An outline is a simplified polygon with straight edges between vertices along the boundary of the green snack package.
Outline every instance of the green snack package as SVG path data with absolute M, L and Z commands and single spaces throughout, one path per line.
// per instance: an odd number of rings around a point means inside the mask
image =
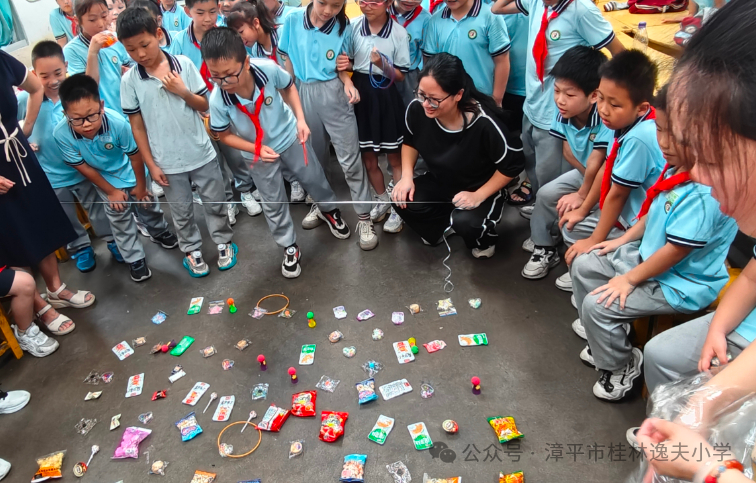
M 190 302 L 190 306 L 187 312 L 188 315 L 193 315 L 199 313 L 201 310 L 202 304 L 203 306 L 204 297 L 193 297 Z
M 196 340 L 193 338 L 188 336 L 184 336 L 180 341 L 170 352 L 171 355 L 176 356 L 181 356 L 192 344 Z
M 383 415 L 380 415 L 377 421 L 372 430 L 368 436 L 368 439 L 381 445 L 385 443 L 387 437 L 393 428 L 394 424 L 394 419 Z
M 433 443 L 428 432 L 426 427 L 424 423 L 420 422 L 407 426 L 413 440 L 416 450 L 422 450 L 429 449 L 433 447 Z
M 478 334 L 472 334 L 458 335 L 459 346 L 471 346 L 488 345 L 488 341 L 486 333 L 480 333 Z
M 312 365 L 314 362 L 314 356 L 316 348 L 316 344 L 307 344 L 302 346 L 299 361 L 299 365 Z

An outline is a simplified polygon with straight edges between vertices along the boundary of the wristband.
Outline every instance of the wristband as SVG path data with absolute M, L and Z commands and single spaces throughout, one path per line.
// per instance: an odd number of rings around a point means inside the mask
M 722 474 L 729 469 L 733 469 L 742 472 L 744 471 L 744 467 L 738 460 L 733 458 L 732 455 L 724 455 L 716 457 L 713 457 L 703 464 L 696 473 L 693 479 L 693 483 L 716 483 Z M 718 460 L 723 457 L 727 457 L 722 461 Z

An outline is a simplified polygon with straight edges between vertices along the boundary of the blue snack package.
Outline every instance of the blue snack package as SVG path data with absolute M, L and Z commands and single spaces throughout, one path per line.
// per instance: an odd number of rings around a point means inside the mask
M 367 455 L 359 454 L 352 454 L 344 457 L 344 463 L 340 479 L 341 482 L 364 483 L 365 463 L 366 463 Z
M 377 399 L 379 399 L 375 391 L 375 382 L 374 378 L 370 378 L 363 381 L 356 383 L 355 386 L 358 391 L 358 396 L 360 406 L 361 405 Z
M 202 428 L 200 427 L 196 418 L 195 412 L 192 412 L 187 415 L 179 420 L 175 424 L 180 431 L 181 435 L 182 441 L 188 441 L 192 439 L 203 432 Z

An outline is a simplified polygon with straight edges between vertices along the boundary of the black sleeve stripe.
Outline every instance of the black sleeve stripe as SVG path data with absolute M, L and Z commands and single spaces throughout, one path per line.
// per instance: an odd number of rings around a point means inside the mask
M 410 67 L 403 67 L 395 66 L 400 72 L 404 73 L 408 73 L 410 69 L 408 68 Z
M 136 148 L 134 150 L 130 152 L 128 152 L 124 153 L 128 156 L 132 156 L 137 154 L 138 152 L 139 154 L 139 150 L 140 149 Z
M 289 57 L 288 56 L 288 53 L 285 51 L 279 48 L 278 47 L 278 51 L 285 56 Z
M 290 77 L 290 81 L 289 84 L 283 89 L 287 89 L 291 87 L 295 82 L 294 77 Z
M 565 136 L 561 133 L 553 129 L 550 129 L 549 132 L 550 135 L 557 138 L 561 139 L 565 141 L 567 140 L 566 136 Z
M 520 11 L 522 13 L 526 16 L 530 15 L 529 14 L 529 13 L 525 8 L 522 2 L 522 0 L 515 0 L 515 3 L 517 7 Z
M 626 180 L 622 178 L 618 177 L 614 174 L 612 174 L 611 178 L 613 182 L 630 188 L 636 188 L 640 187 L 642 183 Z
M 597 142 L 599 143 L 594 142 L 594 146 L 593 144 L 594 149 L 608 149 L 608 143 L 606 142 Z
M 599 43 L 593 46 L 596 50 L 601 49 L 605 47 L 612 42 L 612 41 L 615 37 L 615 33 L 612 31 L 608 37 L 603 40 Z
M 201 96 L 205 96 L 205 94 L 209 91 L 207 87 L 205 87 L 207 86 L 203 87 L 197 92 L 194 94 Z
M 64 35 L 56 36 L 55 39 L 58 40 L 67 38 L 66 34 L 62 34 Z
M 124 107 L 122 109 L 124 113 L 128 115 L 131 114 L 136 114 L 140 112 L 140 108 L 138 107 L 137 107 L 133 109 L 128 109 Z
M 707 242 L 706 241 L 692 240 L 684 238 L 669 234 L 666 235 L 667 241 L 671 243 L 676 245 L 689 247 L 699 249 L 705 247 Z
M 502 55 L 506 53 L 510 50 L 511 46 L 511 44 L 508 44 L 508 45 L 501 49 L 495 52 L 490 54 L 492 58 L 493 57 L 496 57 L 500 55 Z
M 212 131 L 220 133 L 221 132 L 223 132 L 229 129 L 231 125 L 230 123 L 227 124 L 223 126 L 219 127 L 218 127 L 211 125 L 210 128 Z
M 71 162 L 67 160 L 66 159 L 65 163 L 71 166 L 75 166 L 85 164 L 84 160 L 82 159 L 78 160 L 80 161 L 75 162 Z
M 430 53 L 425 50 L 422 50 L 423 55 L 430 57 L 431 57 L 435 55 L 434 53 Z

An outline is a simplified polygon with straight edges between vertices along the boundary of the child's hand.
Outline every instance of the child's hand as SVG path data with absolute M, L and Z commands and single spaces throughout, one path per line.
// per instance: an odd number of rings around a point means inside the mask
M 173 72 L 169 72 L 162 80 L 164 87 L 170 92 L 182 98 L 184 98 L 191 93 L 190 92 L 184 83 L 181 77 Z
M 308 140 L 311 133 L 309 128 L 304 120 L 299 120 L 301 121 L 297 121 L 297 136 L 300 143 L 304 143 Z
M 280 155 L 273 150 L 269 147 L 264 145 L 261 148 L 261 152 L 260 157 L 263 162 L 274 162 L 278 160 Z
M 113 192 L 108 195 L 108 200 L 110 203 L 110 207 L 116 211 L 121 212 L 125 211 L 127 205 L 125 203 L 128 199 L 128 195 L 124 192 L 122 190 L 114 189 Z
M 144 205 L 149 207 L 152 203 L 152 193 L 149 192 L 146 187 L 141 187 L 137 185 L 131 192 L 132 196 L 141 202 L 148 202 Z
M 336 65 L 337 71 L 346 71 L 351 70 L 352 66 L 348 56 L 344 53 L 338 55 L 336 61 Z
M 378 66 L 381 62 L 381 57 L 379 51 L 374 46 L 372 51 L 370 55 L 371 61 L 374 65 Z
M 583 240 L 579 240 L 572 245 L 565 253 L 565 262 L 569 265 L 571 265 L 575 257 L 585 253 L 589 252 L 596 243 L 587 238 Z
M 598 255 L 605 255 L 614 251 L 624 244 L 621 239 L 609 240 L 599 243 L 592 246 L 589 251 L 600 250 Z
M 161 186 L 169 186 L 168 178 L 167 177 L 162 170 L 162 169 L 157 166 L 153 167 L 155 168 L 149 170 L 151 178 L 158 184 Z
M 718 358 L 722 366 L 728 363 L 727 351 L 728 345 L 725 333 L 715 327 L 710 327 L 703 347 L 700 356 L 698 363 L 698 369 L 701 373 L 711 368 L 711 362 L 714 357 Z
M 574 210 L 582 206 L 584 199 L 578 192 L 574 192 L 563 196 L 559 199 L 557 206 L 558 215 L 560 218 L 566 213 Z
M 91 38 L 90 42 L 89 51 L 92 52 L 99 52 L 104 46 L 107 43 L 112 39 L 112 34 L 104 32 L 99 32 L 101 33 L 96 34 Z
M 605 308 L 609 308 L 618 297 L 620 310 L 624 310 L 627 297 L 633 292 L 636 287 L 630 283 L 627 274 L 616 276 L 608 281 L 605 285 L 597 288 L 591 292 L 591 295 L 595 295 L 602 294 L 597 300 L 598 305 L 603 303 Z
M 360 96 L 359 92 L 355 86 L 351 83 L 344 85 L 344 91 L 350 104 L 355 104 L 360 102 Z
M 16 184 L 14 182 L 8 179 L 1 176 L 0 177 L 0 195 L 5 194 Z
M 479 199 L 479 197 L 476 192 L 463 191 L 456 194 L 452 201 L 455 206 L 460 209 L 467 210 L 471 210 L 477 208 L 483 200 Z
M 566 225 L 567 231 L 572 231 L 572 230 L 576 224 L 584 220 L 586 216 L 582 211 L 578 209 L 574 209 L 563 214 L 560 218 L 559 224 L 559 228 L 562 229 Z

